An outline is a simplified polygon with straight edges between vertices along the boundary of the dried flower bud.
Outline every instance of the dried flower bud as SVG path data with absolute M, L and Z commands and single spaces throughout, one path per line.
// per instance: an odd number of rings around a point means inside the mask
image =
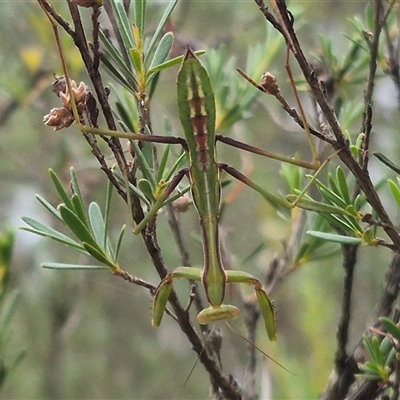
M 70 99 L 68 92 L 68 87 L 66 83 L 66 80 L 64 76 L 56 78 L 56 82 L 53 82 L 52 86 L 52 90 L 55 94 L 61 98 L 64 107 L 71 108 Z M 90 91 L 88 86 L 81 81 L 78 87 L 74 80 L 71 80 L 71 88 L 74 95 L 75 101 L 78 107 L 81 104 L 85 104 L 86 98 Z
M 75 102 L 79 112 L 82 112 L 84 109 L 86 101 L 86 98 L 89 92 L 89 87 L 82 82 L 81 81 L 78 87 L 74 80 L 71 80 L 71 87 Z M 63 106 L 68 109 L 72 109 L 71 108 L 70 96 L 67 89 L 66 92 L 60 92 L 59 95 L 61 99 Z
M 55 108 L 51 110 L 49 114 L 45 115 L 43 118 L 43 122 L 45 125 L 53 127 L 57 131 L 70 126 L 74 121 L 74 117 L 71 111 L 63 107 L 64 108 Z
M 68 90 L 68 86 L 65 77 L 59 77 L 52 85 L 52 91 L 60 97 L 63 107 L 52 109 L 43 119 L 43 123 L 54 128 L 54 130 L 59 130 L 70 126 L 74 121 L 74 116 L 72 111 L 71 98 Z M 73 95 L 79 116 L 86 112 L 86 103 L 90 93 L 89 87 L 82 82 L 78 86 L 75 81 L 71 80 L 70 83 L 71 91 Z M 94 107 L 92 104 L 92 111 L 94 118 L 96 118 L 95 111 L 96 108 L 94 103 Z
M 280 90 L 276 82 L 276 80 L 275 76 L 268 72 L 266 72 L 261 76 L 260 86 L 264 88 L 266 92 L 272 95 L 277 95 L 280 91 Z
M 79 6 L 87 8 L 94 7 L 98 7 L 102 6 L 103 2 L 102 0 L 71 0 L 71 2 L 76 4 Z

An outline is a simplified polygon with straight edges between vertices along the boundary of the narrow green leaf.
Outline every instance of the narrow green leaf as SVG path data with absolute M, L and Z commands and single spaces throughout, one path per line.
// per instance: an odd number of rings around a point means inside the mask
M 390 190 L 395 200 L 399 207 L 400 207 L 400 189 L 399 187 L 393 180 L 389 179 L 388 178 L 387 182 Z
M 351 234 L 356 235 L 358 231 L 354 229 L 353 225 L 348 223 L 348 221 L 335 215 L 326 213 L 320 213 L 321 217 L 327 221 L 333 226 Z
M 398 174 L 400 174 L 400 167 L 393 163 L 391 160 L 381 153 L 377 152 L 373 152 L 373 155 L 380 161 L 388 167 L 394 171 Z
M 341 219 L 347 224 L 351 227 L 351 231 L 355 234 L 356 237 L 359 234 L 361 238 L 361 236 L 363 229 L 360 225 L 355 217 L 342 216 Z M 355 210 L 350 210 L 349 213 L 353 213 L 351 212 Z
M 104 55 L 101 55 L 101 59 L 102 63 L 106 70 L 109 75 L 127 90 L 131 93 L 135 95 L 135 88 L 137 88 L 137 82 L 135 78 L 135 84 L 129 84 L 128 82 Z
M 351 145 L 349 146 L 352 154 L 353 154 L 354 158 L 358 159 L 360 154 L 360 149 L 355 145 Z
M 74 209 L 72 210 L 79 219 L 87 226 L 88 224 L 88 217 L 82 201 L 76 194 L 73 194 L 71 198 L 71 199 Z
M 389 319 L 385 317 L 380 317 L 379 320 L 387 331 L 398 341 L 400 342 L 400 330 L 399 328 L 394 322 Z
M 350 195 L 348 189 L 346 178 L 342 168 L 339 165 L 336 170 L 336 176 L 342 197 L 345 203 L 349 205 L 351 202 Z
M 99 206 L 96 202 L 92 202 L 89 206 L 89 218 L 92 232 L 93 232 L 96 242 L 103 247 L 101 247 L 103 251 L 106 251 L 106 247 L 104 245 L 106 242 L 107 235 L 106 234 L 105 225 L 101 211 Z
M 159 44 L 158 45 L 153 58 L 150 66 L 150 70 L 158 66 L 159 65 L 164 63 L 168 56 L 172 47 L 174 39 L 174 36 L 172 32 L 167 32 L 161 39 Z
M 318 188 L 323 197 L 329 202 L 342 208 L 345 209 L 348 204 L 346 204 L 340 196 L 321 183 L 322 184 L 318 184 Z
M 296 206 L 307 210 L 314 211 L 320 213 L 324 213 L 344 215 L 352 215 L 344 209 L 336 207 L 335 206 L 319 202 L 304 197 L 298 200 L 298 196 L 290 194 L 286 196 L 287 200 L 292 203 L 296 202 Z
M 85 242 L 81 243 L 87 251 L 92 257 L 106 265 L 110 267 L 113 271 L 117 270 L 118 266 L 116 266 L 114 262 L 111 260 L 97 247 Z
M 354 206 L 355 210 L 359 210 L 367 203 L 366 198 L 364 194 L 359 194 L 354 201 Z
M 54 185 L 62 200 L 66 207 L 70 208 L 68 209 L 73 209 L 73 206 L 68 194 L 67 193 L 64 189 L 58 177 L 52 169 L 49 169 L 49 173 Z
M 134 227 L 133 232 L 136 235 L 140 233 L 141 231 L 149 221 L 155 217 L 160 209 L 165 205 L 165 199 L 162 197 L 158 198 L 157 198 L 156 202 L 152 204 L 151 208 L 149 209 L 147 213 L 141 221 Z
M 164 173 L 168 159 L 168 158 L 170 151 L 171 146 L 169 145 L 167 145 L 164 151 L 160 162 L 156 179 L 158 183 L 163 177 Z
M 110 180 L 108 180 L 107 187 L 107 191 L 105 209 L 104 222 L 105 220 L 105 232 L 108 232 L 108 228 L 110 219 L 112 200 L 113 192 L 114 187 Z M 107 244 L 107 235 L 105 235 L 103 244 L 103 248 L 105 249 Z
M 119 28 L 124 45 L 127 50 L 133 49 L 135 47 L 134 40 L 130 25 L 129 18 L 126 13 L 122 1 L 113 0 L 112 2 L 117 19 Z
M 374 364 L 376 364 L 376 360 L 374 352 L 374 348 L 372 342 L 372 341 L 368 336 L 364 334 L 363 337 L 363 343 L 364 347 L 367 352 L 369 356 L 372 360 Z M 364 363 L 364 365 L 368 364 L 366 365 L 372 364 L 371 361 Z
M 376 227 L 374 226 L 372 227 L 370 227 L 364 230 L 362 237 L 364 244 L 370 245 L 372 246 L 377 245 L 378 241 L 376 238 Z
M 338 195 L 340 194 L 340 191 L 332 174 L 333 173 L 329 173 L 328 175 L 328 179 L 329 185 L 331 190 Z
M 338 255 L 340 251 L 340 249 L 331 242 L 324 241 L 324 245 L 315 246 L 315 250 L 312 245 L 311 247 L 311 251 L 307 256 L 307 257 L 306 261 L 309 262 L 326 260 Z M 297 257 L 296 256 L 296 261 L 298 261 Z M 317 238 L 313 238 L 314 240 Z
M 93 237 L 90 231 L 86 225 L 69 209 L 62 204 L 60 207 L 60 214 L 62 218 L 65 223 L 69 228 L 81 242 L 85 242 L 89 243 L 94 246 L 98 246 Z
M 380 379 L 380 371 L 376 364 L 370 361 L 367 361 L 359 367 L 361 371 L 365 372 L 370 373 L 372 374 L 371 379 L 375 379 Z M 376 376 L 373 378 L 372 377 L 372 376 Z
M 154 171 L 155 170 L 154 159 L 154 155 L 153 148 L 154 144 L 147 142 L 142 142 L 141 151 L 149 167 L 153 172 L 154 180 L 156 175 Z M 150 131 L 150 130 L 148 126 L 146 124 L 145 129 L 145 134 L 150 135 L 154 134 Z
M 110 40 L 109 40 L 100 29 L 99 36 L 101 41 L 108 53 L 110 58 L 114 60 L 114 61 L 118 66 L 121 72 L 133 82 L 137 85 L 137 81 L 130 68 L 127 64 L 123 57 L 118 50 Z M 103 54 L 102 59 L 103 63 L 105 58 L 109 64 L 108 57 Z
M 46 262 L 41 264 L 42 268 L 51 269 L 75 270 L 104 270 L 109 269 L 109 268 L 103 265 L 99 266 L 100 265 L 84 265 L 70 264 L 62 263 L 50 262 Z
M 126 225 L 124 224 L 121 229 L 120 233 L 117 240 L 117 243 L 115 251 L 115 260 L 118 260 L 121 247 L 123 239 L 126 229 Z
M 380 345 L 380 350 L 382 355 L 386 357 L 385 365 L 387 365 L 387 358 L 389 354 L 394 348 L 393 339 L 387 336 L 386 336 L 381 340 Z
M 47 209 L 50 213 L 60 221 L 62 221 L 62 219 L 59 212 L 45 199 L 41 196 L 39 195 L 35 195 L 35 197 L 41 205 Z
M 347 208 L 345 208 L 347 212 L 353 216 L 355 217 L 353 218 L 357 218 L 359 217 L 359 213 L 358 212 L 354 206 L 355 205 L 350 204 L 345 207 Z
M 372 374 L 355 374 L 354 376 L 357 378 L 370 381 L 381 380 L 380 376 Z M 360 370 L 363 370 L 363 365 L 359 366 Z
M 380 340 L 378 339 L 379 338 L 375 336 L 373 337 L 372 338 L 372 345 L 374 350 L 374 354 L 376 361 L 377 364 L 382 366 L 384 365 L 384 361 L 380 350 Z
M 118 89 L 113 91 L 117 98 L 116 102 L 116 106 L 120 119 L 118 122 L 124 131 L 136 133 L 138 130 L 138 122 L 139 118 L 138 114 L 137 105 L 133 99 L 135 98 L 131 95 L 131 91 L 123 90 L 123 98 L 121 98 L 118 93 L 119 91 Z
M 135 24 L 138 26 L 141 38 L 143 41 L 144 37 L 145 19 L 146 15 L 146 0 L 136 0 L 135 3 Z
M 148 75 L 146 71 L 146 73 L 145 75 L 147 86 L 149 87 L 148 91 L 149 95 L 149 99 L 152 99 L 158 82 L 160 77 L 160 73 L 158 72 L 157 72 L 152 75 Z
M 129 181 L 129 190 L 133 193 L 142 201 L 149 207 L 151 207 L 151 204 L 144 194 L 135 186 L 131 183 Z M 119 171 L 113 171 L 114 174 L 117 179 L 121 184 L 126 185 L 126 182 L 124 178 L 120 173 Z
M 387 354 L 385 364 L 385 369 L 389 368 L 389 371 L 392 365 L 393 367 L 393 363 L 398 354 L 396 348 L 392 346 L 394 345 L 391 342 L 392 347 L 390 351 Z M 388 338 L 384 338 L 383 340 L 387 339 Z M 384 352 L 383 354 L 385 354 Z
M 171 169 L 168 173 L 164 178 L 167 181 L 171 180 L 172 177 L 175 172 L 182 167 L 183 167 L 183 165 L 187 160 L 187 156 L 186 152 L 183 152 L 174 164 Z
M 146 50 L 146 57 L 152 53 L 154 47 L 162 33 L 164 29 L 165 25 L 167 21 L 174 9 L 178 1 L 179 0 L 171 0 L 168 5 L 164 12 L 154 33 Z
M 66 245 L 74 248 L 78 250 L 82 251 L 83 249 L 82 245 L 65 235 L 61 233 L 50 227 L 49 227 L 34 219 L 29 217 L 22 217 L 22 219 L 25 223 L 31 227 L 31 228 L 26 227 L 22 227 L 21 229 L 44 237 L 48 237 L 53 239 Z
M 133 140 L 129 140 L 134 149 L 136 155 L 143 175 L 145 179 L 147 179 L 153 188 L 154 192 L 157 185 L 156 179 L 154 173 L 150 167 L 148 160 L 147 160 L 139 146 L 137 142 Z
M 328 241 L 349 245 L 359 245 L 363 243 L 362 239 L 353 237 L 323 232 L 308 230 L 310 231 L 306 231 L 306 234 Z
M 181 64 L 184 56 L 180 56 L 175 58 L 168 60 L 152 69 L 149 69 L 146 74 L 146 78 L 147 78 L 156 72 L 159 72 L 165 69 Z M 197 56 L 204 54 L 205 52 L 204 50 L 200 50 L 193 53 Z
M 124 182 L 125 184 L 125 188 L 130 188 L 128 189 L 132 192 L 146 204 L 148 208 L 151 208 L 152 203 L 140 189 L 128 181 L 127 177 Z M 130 198 L 128 198 L 128 203 L 130 202 Z M 131 222 L 133 223 L 133 219 L 132 220 Z M 133 218 L 133 214 L 132 217 Z
M 154 192 L 154 188 L 151 186 L 150 182 L 146 179 L 139 179 L 138 182 L 138 187 L 146 196 L 151 202 L 155 202 Z
M 137 49 L 131 49 L 129 52 L 130 55 L 133 63 L 134 68 L 138 76 L 142 74 L 142 64 L 141 55 Z
M 78 197 L 81 202 L 81 203 L 83 207 L 83 197 L 80 188 L 77 176 L 74 168 L 72 166 L 70 169 L 71 185 L 73 193 L 74 194 Z

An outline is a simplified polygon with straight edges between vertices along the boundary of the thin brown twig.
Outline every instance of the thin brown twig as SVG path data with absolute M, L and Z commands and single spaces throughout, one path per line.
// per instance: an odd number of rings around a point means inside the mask
M 389 30 L 387 23 L 387 18 L 384 18 L 383 30 L 385 35 L 388 54 L 388 58 L 389 64 L 388 72 L 393 80 L 395 87 L 397 91 L 397 107 L 400 115 L 400 74 L 399 58 L 400 36 L 398 33 L 397 37 L 397 45 L 395 46 L 392 42 L 390 35 Z M 392 0 L 387 10 L 387 14 L 391 11 L 392 7 L 397 3 L 397 0 Z
M 247 397 L 248 400 L 257 400 L 258 396 L 255 390 L 256 384 L 257 356 L 257 350 L 255 346 L 248 344 L 247 347 L 247 351 L 248 359 L 247 364 L 246 385 L 245 385 Z M 244 301 L 244 319 L 247 329 L 247 337 L 248 343 L 256 343 L 256 333 L 257 323 L 259 319 L 260 315 L 259 308 L 255 301 Z
M 344 277 L 342 304 L 342 308 L 338 325 L 337 334 L 337 348 L 334 361 L 335 368 L 335 372 L 338 377 L 338 384 L 333 387 L 331 391 L 331 399 L 340 399 L 344 398 L 347 392 L 349 385 L 353 382 L 354 378 L 352 374 L 347 373 L 349 366 L 349 356 L 347 350 L 350 323 L 351 319 L 351 303 L 353 290 L 354 272 L 357 261 L 357 256 L 358 246 L 342 245 Z M 350 365 L 354 366 L 354 362 L 350 362 Z
M 141 286 L 146 288 L 151 292 L 149 293 L 154 294 L 157 288 L 149 283 L 145 281 L 130 274 L 126 271 L 122 270 L 114 271 L 114 275 L 122 278 L 127 281 L 136 285 Z
M 368 75 L 364 98 L 364 112 L 361 130 L 364 134 L 362 145 L 360 164 L 362 166 L 363 170 L 367 172 L 368 168 L 369 154 L 370 139 L 372 131 L 372 105 L 375 82 L 376 76 L 378 52 L 380 37 L 384 21 L 382 20 L 383 14 L 383 4 L 379 1 L 375 1 L 375 14 L 374 18 L 375 24 L 375 28 L 373 34 L 373 40 L 369 44 L 370 55 L 369 68 L 369 73 Z

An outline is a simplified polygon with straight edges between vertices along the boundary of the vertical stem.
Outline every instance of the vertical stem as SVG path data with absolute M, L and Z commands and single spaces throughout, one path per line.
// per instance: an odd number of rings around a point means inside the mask
M 245 323 L 248 331 L 247 338 L 249 342 L 247 345 L 248 362 L 247 363 L 246 386 L 245 386 L 247 398 L 249 400 L 257 400 L 258 396 L 255 389 L 256 385 L 256 373 L 257 363 L 256 352 L 257 350 L 254 345 L 249 344 L 256 342 L 256 332 L 257 322 L 260 315 L 256 302 L 252 301 L 245 301 L 244 304 L 244 313 Z
M 345 397 L 351 384 L 354 382 L 354 375 L 353 370 L 355 363 L 354 359 L 347 354 L 347 349 L 349 330 L 349 326 L 351 318 L 351 300 L 355 266 L 357 261 L 357 256 L 358 246 L 342 245 L 343 262 L 343 266 L 345 274 L 344 279 L 343 295 L 341 316 L 339 321 L 337 335 L 337 348 L 335 356 L 335 374 L 338 378 L 336 382 L 332 387 L 330 391 L 330 396 L 326 399 L 340 399 Z

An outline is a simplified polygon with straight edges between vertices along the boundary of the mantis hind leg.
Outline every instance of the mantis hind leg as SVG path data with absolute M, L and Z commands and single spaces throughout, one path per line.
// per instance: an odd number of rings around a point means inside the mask
M 264 290 L 260 281 L 248 273 L 242 271 L 226 270 L 227 276 L 227 283 L 243 283 L 254 286 L 258 303 L 259 303 L 265 326 L 270 340 L 273 341 L 277 339 L 277 326 L 275 309 L 273 304 L 266 292 Z

